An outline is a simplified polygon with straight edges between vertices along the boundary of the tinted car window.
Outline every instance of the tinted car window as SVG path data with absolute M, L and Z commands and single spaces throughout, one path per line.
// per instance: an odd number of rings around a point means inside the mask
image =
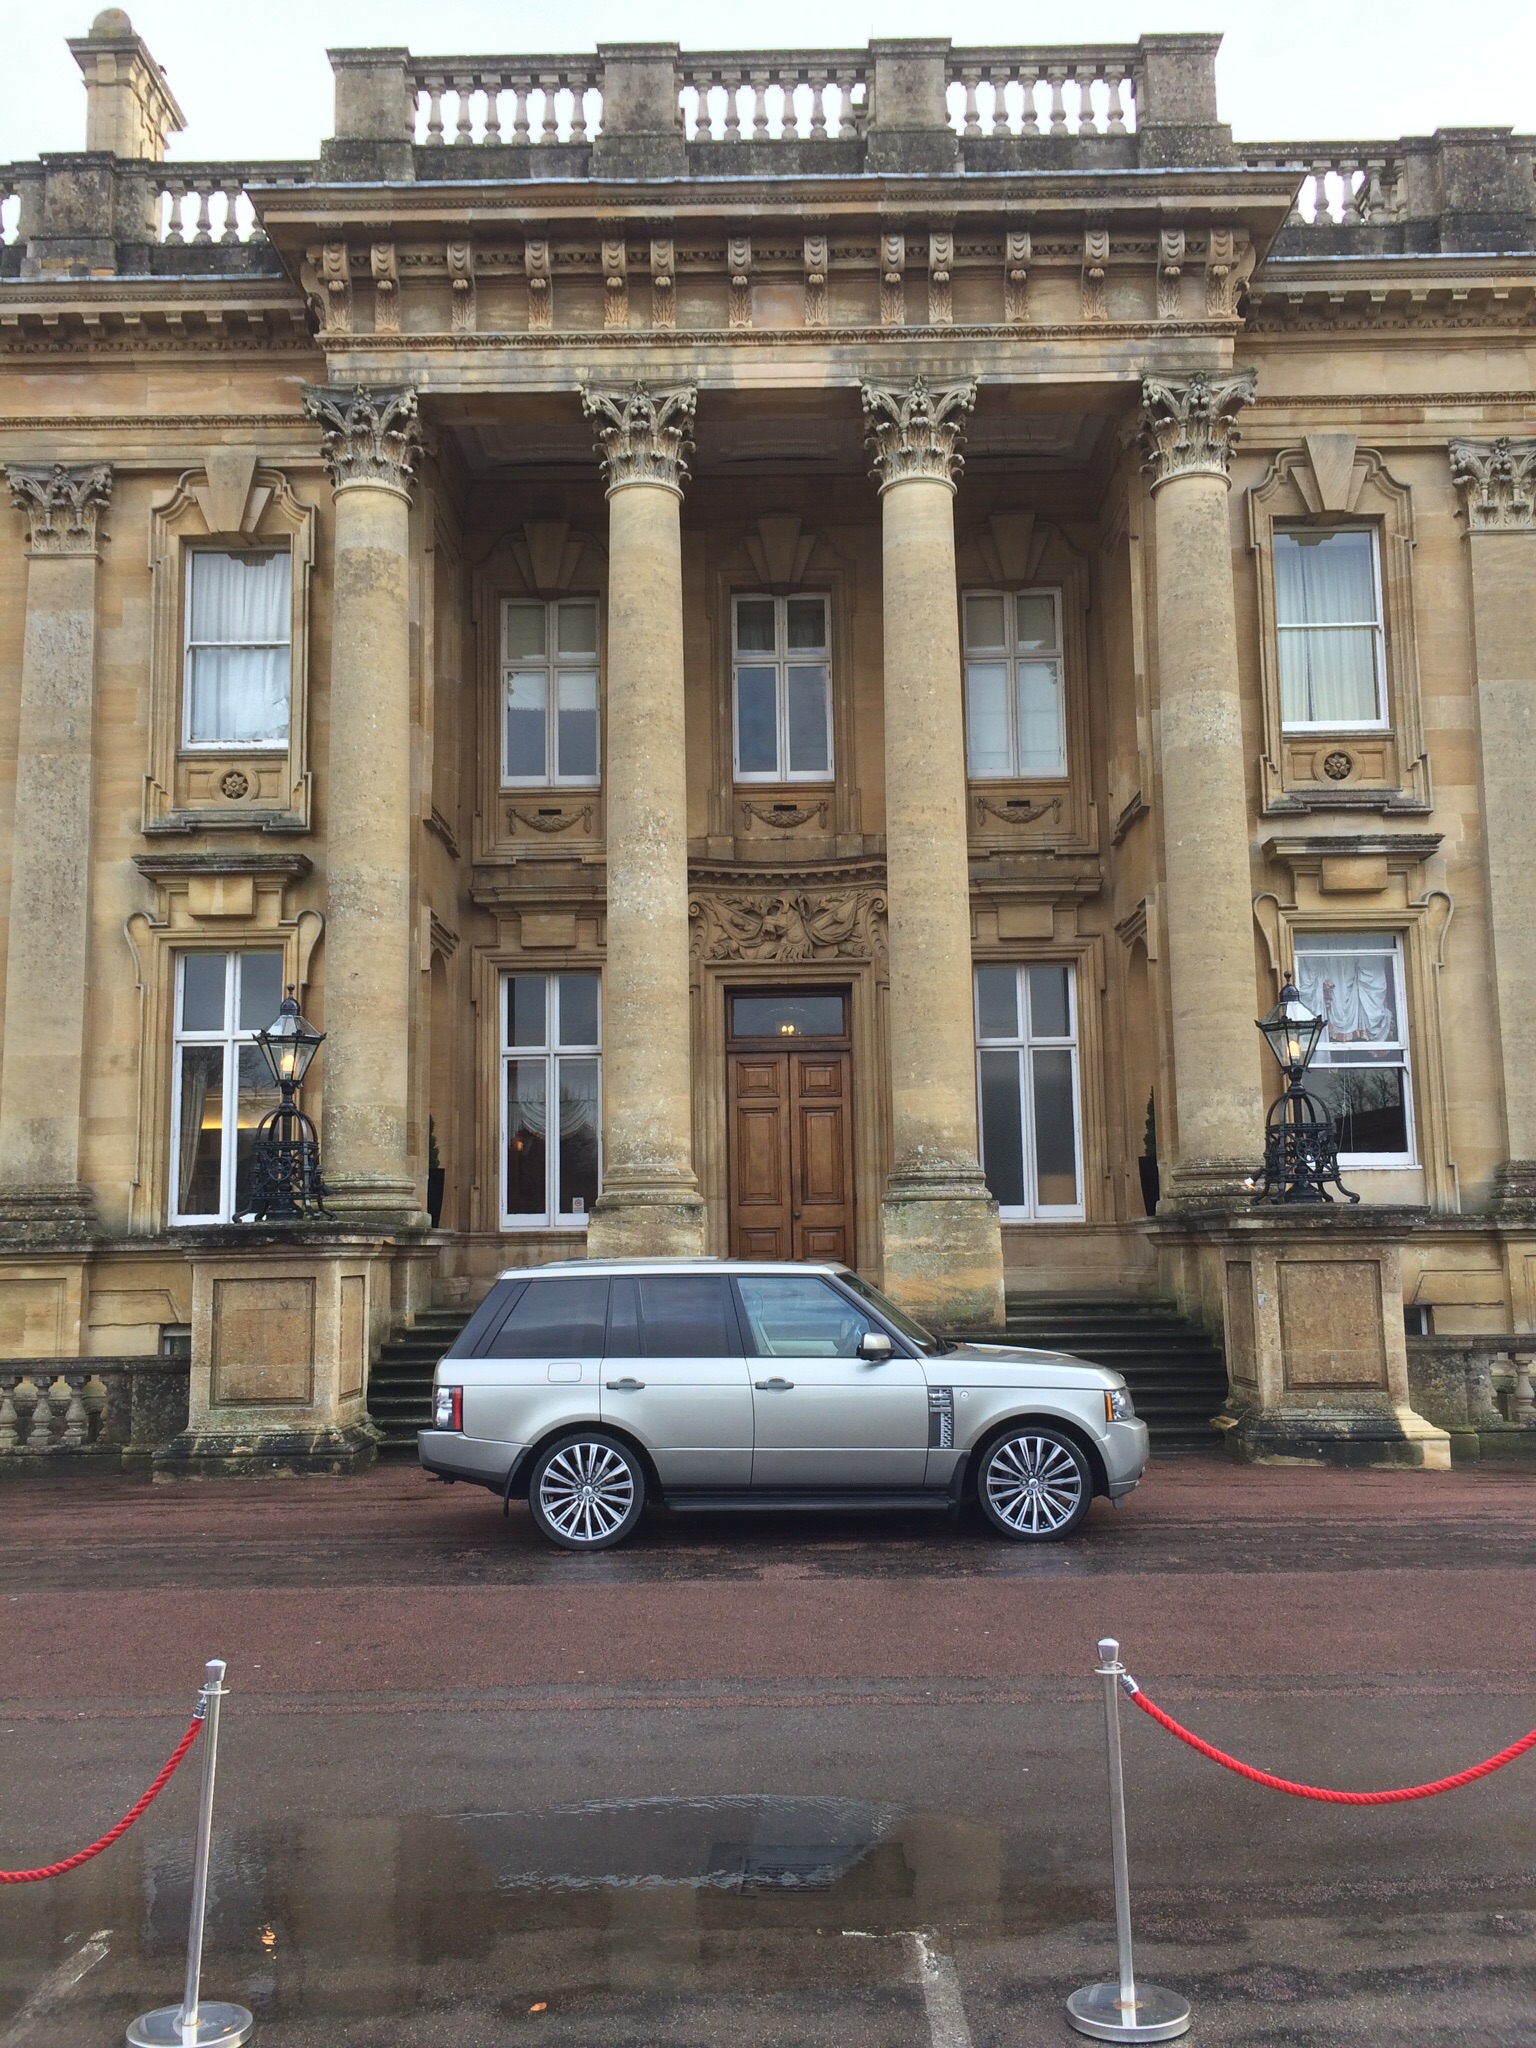
M 719 1275 L 683 1274 L 667 1276 L 641 1276 L 632 1283 L 637 1298 L 639 1348 L 636 1355 L 650 1357 L 711 1357 L 739 1355 L 740 1347 L 726 1280 Z M 620 1326 L 616 1317 L 613 1339 L 619 1338 Z
M 496 1283 L 446 1353 L 448 1358 L 471 1358 L 483 1355 L 491 1348 L 495 1334 L 524 1289 L 526 1282 L 520 1279 Z
M 489 1354 L 503 1358 L 564 1358 L 601 1356 L 607 1309 L 608 1279 L 583 1277 L 571 1279 L 535 1279 L 530 1282 L 502 1325 Z
M 814 1276 L 744 1276 L 737 1280 L 750 1339 L 757 1357 L 855 1356 L 860 1336 L 877 1326 L 872 1318 L 825 1281 Z

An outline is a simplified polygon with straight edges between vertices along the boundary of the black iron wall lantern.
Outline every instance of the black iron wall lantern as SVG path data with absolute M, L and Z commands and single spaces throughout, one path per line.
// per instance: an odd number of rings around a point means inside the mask
M 281 1102 L 259 1124 L 253 1147 L 253 1215 L 260 1220 L 285 1220 L 317 1214 L 327 1216 L 317 1137 L 313 1124 L 293 1100 L 325 1035 L 302 1018 L 291 984 L 273 1023 L 255 1034 L 255 1041 L 281 1093 Z
M 1349 1203 L 1358 1203 L 1361 1196 L 1344 1188 L 1339 1176 L 1337 1137 L 1331 1114 L 1303 1087 L 1304 1078 L 1328 1021 L 1307 1008 L 1293 982 L 1287 981 L 1274 1008 L 1257 1023 L 1286 1078 L 1286 1088 L 1267 1113 L 1263 1181 L 1254 1199 L 1281 1204 L 1333 1201 L 1326 1184 L 1334 1185 Z

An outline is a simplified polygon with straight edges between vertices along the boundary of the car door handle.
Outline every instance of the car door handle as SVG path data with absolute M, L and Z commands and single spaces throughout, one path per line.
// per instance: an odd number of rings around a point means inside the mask
M 792 1390 L 795 1383 L 780 1377 L 776 1377 L 765 1380 L 754 1381 L 755 1389 L 766 1391 L 779 1391 Z
M 619 1379 L 606 1381 L 606 1388 L 611 1391 L 623 1391 L 627 1392 L 644 1390 L 645 1383 L 631 1377 L 625 1377 Z

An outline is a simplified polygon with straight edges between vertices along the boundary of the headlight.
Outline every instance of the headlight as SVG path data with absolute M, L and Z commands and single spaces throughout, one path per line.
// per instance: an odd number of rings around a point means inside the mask
M 434 1392 L 434 1429 L 461 1431 L 463 1426 L 462 1413 L 462 1386 L 440 1386 Z
M 1122 1388 L 1117 1390 L 1106 1390 L 1104 1397 L 1107 1422 L 1128 1421 L 1135 1418 L 1135 1411 L 1131 1395 L 1128 1389 Z

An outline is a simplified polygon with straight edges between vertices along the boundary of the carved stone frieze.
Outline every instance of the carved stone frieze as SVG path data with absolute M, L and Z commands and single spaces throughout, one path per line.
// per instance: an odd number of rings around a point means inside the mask
M 880 271 L 880 317 L 882 326 L 902 326 L 905 321 L 905 277 L 906 251 L 904 234 L 889 231 L 881 236 Z
M 1144 468 L 1153 478 L 1153 489 L 1182 476 L 1200 473 L 1228 477 L 1232 453 L 1240 437 L 1235 416 L 1255 397 L 1256 371 L 1249 369 L 1220 378 L 1198 371 L 1183 379 L 1144 375 L 1142 408 L 1139 425 Z
M 882 490 L 910 478 L 929 478 L 953 485 L 964 463 L 958 447 L 963 435 L 963 416 L 975 406 L 978 385 L 972 380 L 934 391 L 920 375 L 910 386 L 895 388 L 862 384 L 861 398 L 866 421 L 867 441 Z
M 374 324 L 376 333 L 400 333 L 399 266 L 395 244 L 386 242 L 374 242 L 370 248 L 370 270 L 374 284 Z
M 1060 799 L 1054 796 L 1042 803 L 1020 798 L 999 800 L 978 794 L 976 801 L 977 827 L 984 827 L 986 819 L 990 817 L 1009 827 L 1020 827 L 1034 823 L 1060 810 Z
M 301 285 L 315 313 L 320 333 L 324 335 L 350 334 L 353 329 L 353 299 L 349 250 L 345 241 L 332 241 L 310 250 L 301 266 Z
M 335 489 L 364 485 L 387 488 L 408 496 L 421 437 L 415 391 L 409 388 L 371 389 L 360 385 L 354 388 L 304 386 L 303 410 L 322 427 L 321 456 Z
M 1082 319 L 1086 322 L 1104 321 L 1107 317 L 1107 273 L 1110 249 L 1109 229 L 1102 227 L 1090 227 L 1084 230 L 1082 250 L 1081 299 Z
M 552 271 L 550 243 L 546 237 L 529 237 L 524 246 L 524 265 L 528 295 L 528 327 L 534 331 L 549 331 L 552 326 Z
M 1452 441 L 1448 450 L 1453 481 L 1461 493 L 1470 531 L 1536 531 L 1536 441 L 1517 441 L 1502 437 L 1492 442 Z
M 109 465 L 70 466 L 57 464 L 34 466 L 10 466 L 6 473 L 13 504 L 28 517 L 28 550 L 35 555 L 93 555 L 97 550 L 99 513 L 111 502 L 112 471 Z
M 596 806 L 589 803 L 574 808 L 509 805 L 507 809 L 508 827 L 514 830 L 517 823 L 541 835 L 559 834 L 579 826 L 583 833 L 591 833 Z
M 691 941 L 696 955 L 705 962 L 854 963 L 871 961 L 885 950 L 886 900 L 884 893 L 873 889 L 833 888 L 825 890 L 748 891 L 692 896 L 689 905 Z
M 1181 298 L 1181 284 L 1186 255 L 1186 235 L 1182 228 L 1165 228 L 1160 232 L 1157 295 L 1157 318 L 1170 320 L 1178 317 Z
M 1028 273 L 1032 252 L 1030 231 L 1026 229 L 1007 229 L 1005 236 L 1004 263 L 1004 320 L 1009 325 L 1023 324 L 1028 318 Z
M 652 298 L 651 325 L 659 329 L 674 329 L 676 325 L 675 251 L 672 237 L 651 239 L 651 284 Z
M 825 828 L 829 806 L 826 800 L 818 800 L 808 804 L 782 803 L 768 803 L 744 801 L 741 806 L 743 819 L 756 821 L 781 831 L 793 830 L 813 821 Z
M 827 323 L 827 279 L 829 264 L 829 238 L 822 232 L 805 236 L 803 251 L 803 263 L 805 278 L 805 307 L 804 316 L 806 328 L 825 327 Z
M 697 396 L 696 388 L 689 385 L 655 392 L 637 383 L 627 392 L 612 394 L 581 387 L 582 410 L 592 426 L 605 484 L 609 493 L 632 484 L 655 484 L 680 493 L 687 477 Z
M 446 264 L 451 293 L 450 331 L 459 335 L 475 332 L 477 314 L 474 249 L 472 243 L 466 238 L 451 240 L 446 244 Z
M 928 320 L 930 325 L 953 325 L 953 313 L 951 279 L 955 261 L 954 235 L 949 231 L 933 231 L 929 239 L 929 291 Z

